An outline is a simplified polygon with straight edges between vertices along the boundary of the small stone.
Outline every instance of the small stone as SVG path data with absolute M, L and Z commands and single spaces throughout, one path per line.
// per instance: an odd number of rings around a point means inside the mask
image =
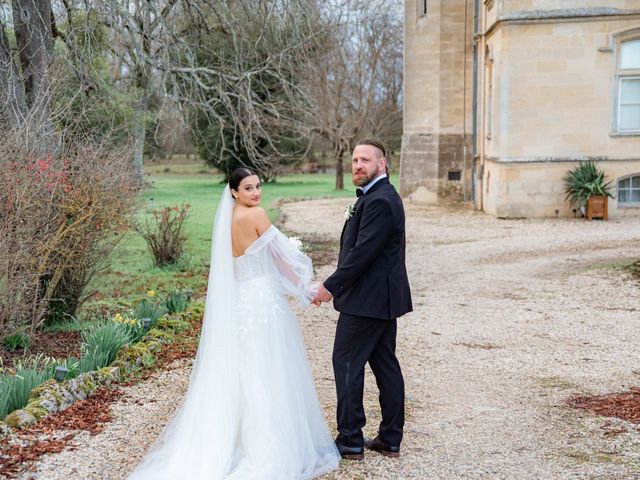
M 33 415 L 25 410 L 20 409 L 14 411 L 6 417 L 4 422 L 11 428 L 22 428 L 26 426 L 31 425 L 37 422 L 37 418 Z
M 7 423 L 0 421 L 0 439 L 8 438 L 12 436 L 13 432 L 11 428 Z

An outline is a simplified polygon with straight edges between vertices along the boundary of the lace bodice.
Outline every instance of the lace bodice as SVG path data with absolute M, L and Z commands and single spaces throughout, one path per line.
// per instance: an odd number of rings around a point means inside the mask
M 234 258 L 234 273 L 236 281 L 240 283 L 244 283 L 253 279 L 266 276 L 269 270 L 269 259 L 267 255 L 268 251 L 266 249 L 262 249 L 254 253 L 244 255 Z

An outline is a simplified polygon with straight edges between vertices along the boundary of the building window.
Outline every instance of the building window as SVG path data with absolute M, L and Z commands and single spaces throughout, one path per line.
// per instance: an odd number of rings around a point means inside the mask
M 419 10 L 419 17 L 422 17 L 427 15 L 427 4 L 428 0 L 418 0 Z
M 485 121 L 485 136 L 487 140 L 491 140 L 492 136 L 492 129 L 493 117 L 492 113 L 493 107 L 493 94 L 494 72 L 494 60 L 493 55 L 489 46 L 487 46 L 485 53 L 485 71 L 486 93 L 486 101 L 485 112 L 486 116 Z
M 624 178 L 623 178 L 618 181 L 617 188 L 617 195 L 618 205 L 623 206 L 640 206 L 640 174 Z
M 616 131 L 620 133 L 636 133 L 640 134 L 640 37 L 628 40 L 624 40 L 620 42 L 618 62 L 617 81 L 617 102 Z

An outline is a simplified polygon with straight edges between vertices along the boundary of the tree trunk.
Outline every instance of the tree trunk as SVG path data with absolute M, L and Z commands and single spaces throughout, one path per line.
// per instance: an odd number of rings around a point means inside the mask
M 335 181 L 336 190 L 344 190 L 344 172 L 343 161 L 344 149 L 339 146 L 335 154 L 336 176 L 336 183 Z
M 0 125 L 5 124 L 10 126 L 18 124 L 24 119 L 26 112 L 26 107 L 25 96 L 23 88 L 16 65 L 13 58 L 9 41 L 7 37 L 4 24 L 0 21 Z
M 53 51 L 52 16 L 50 0 L 12 0 L 13 19 L 26 97 L 26 103 L 29 108 L 31 118 L 37 126 L 45 130 L 49 130 L 50 122 L 51 95 L 47 72 Z
M 135 77 L 135 87 L 139 96 L 136 102 L 135 108 L 134 129 L 134 169 L 137 180 L 142 183 L 144 174 L 144 149 L 146 137 L 146 119 L 148 111 L 149 99 L 149 84 L 150 80 L 146 73 L 143 66 L 136 68 Z
M 144 107 L 144 101 L 141 100 L 137 106 L 134 123 L 134 157 L 133 161 L 134 165 L 134 173 L 138 182 L 142 183 L 144 174 L 144 149 L 146 134 L 145 122 L 146 110 Z

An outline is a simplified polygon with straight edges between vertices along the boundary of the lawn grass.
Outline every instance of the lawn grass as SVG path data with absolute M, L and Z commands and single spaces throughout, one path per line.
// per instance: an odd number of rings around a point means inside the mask
M 112 254 L 110 267 L 96 276 L 91 286 L 98 294 L 82 308 L 83 316 L 88 317 L 107 315 L 143 297 L 148 290 L 168 292 L 178 288 L 193 288 L 197 296 L 206 293 L 206 289 L 211 243 L 211 232 L 216 210 L 224 187 L 221 176 L 209 173 L 201 164 L 159 165 L 147 170 L 148 189 L 141 194 L 141 207 L 137 216 L 140 221 L 150 214 L 150 200 L 152 196 L 154 208 L 158 208 L 186 203 L 192 205 L 184 228 L 188 238 L 183 259 L 177 265 L 161 268 L 155 267 L 142 237 L 132 231 L 127 234 Z M 334 174 L 299 174 L 280 178 L 275 182 L 264 185 L 262 204 L 273 222 L 277 222 L 279 215 L 276 204 L 283 199 L 294 199 L 332 197 L 350 197 L 355 194 L 349 176 L 345 177 L 345 190 L 337 192 L 334 188 L 335 178 Z M 343 222 L 341 213 L 336 216 L 335 222 Z M 392 183 L 398 184 L 397 176 L 392 174 Z

